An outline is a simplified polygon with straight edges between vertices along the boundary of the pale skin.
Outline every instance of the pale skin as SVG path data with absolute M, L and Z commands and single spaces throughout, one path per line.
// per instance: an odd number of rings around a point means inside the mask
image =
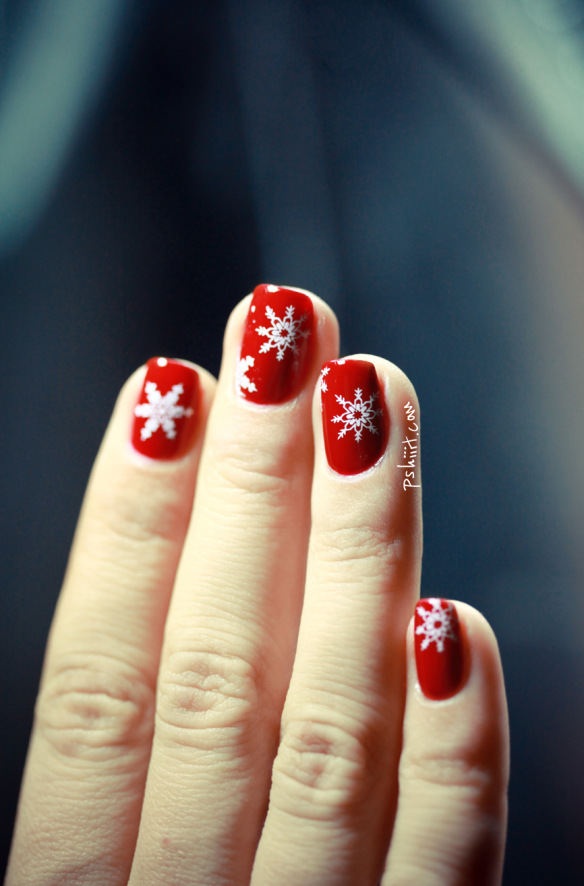
M 249 297 L 235 308 L 226 329 L 222 367 L 218 382 L 197 366 L 202 387 L 202 412 L 190 451 L 177 461 L 157 462 L 137 453 L 128 442 L 133 411 L 146 370 L 140 368 L 122 389 L 90 480 L 48 646 L 6 884 L 10 886 L 126 886 L 293 886 L 499 885 L 505 836 L 508 740 L 504 687 L 495 637 L 482 615 L 463 603 L 456 603 L 469 656 L 466 682 L 452 698 L 435 702 L 423 696 L 417 681 L 411 618 L 420 590 L 422 546 L 421 489 L 405 488 L 398 468 L 407 421 L 404 404 L 420 409 L 411 383 L 396 366 L 372 355 L 391 420 L 387 451 L 373 467 L 357 476 L 343 477 L 328 466 L 323 448 L 318 382 L 320 365 L 338 356 L 338 323 L 327 305 L 312 295 L 317 318 L 316 351 L 311 372 L 297 397 L 279 406 L 256 406 L 237 396 L 233 382 Z

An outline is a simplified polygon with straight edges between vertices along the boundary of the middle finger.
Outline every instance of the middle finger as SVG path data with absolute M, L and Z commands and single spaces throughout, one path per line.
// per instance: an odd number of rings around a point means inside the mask
M 131 884 L 192 883 L 194 869 L 198 883 L 248 883 L 267 801 L 271 766 L 277 744 L 281 711 L 292 662 L 304 584 L 312 463 L 311 395 L 320 364 L 336 355 L 338 332 L 333 314 L 321 301 L 298 290 L 258 287 L 251 302 L 248 298 L 234 311 L 226 331 L 223 362 L 216 396 L 207 431 L 192 519 L 169 613 L 159 676 L 155 735 Z

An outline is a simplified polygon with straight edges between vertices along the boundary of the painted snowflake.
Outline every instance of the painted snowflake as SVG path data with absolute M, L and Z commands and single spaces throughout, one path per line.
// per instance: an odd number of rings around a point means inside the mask
M 147 382 L 145 388 L 148 403 L 137 404 L 134 411 L 136 416 L 148 419 L 140 432 L 140 436 L 143 441 L 148 439 L 161 428 L 168 439 L 175 439 L 177 433 L 176 421 L 184 417 L 190 417 L 193 413 L 192 409 L 178 405 L 179 398 L 184 392 L 183 384 L 176 384 L 163 397 L 155 382 Z
M 257 390 L 256 384 L 248 378 L 247 373 L 250 367 L 253 367 L 255 362 L 254 357 L 250 356 L 247 356 L 239 360 L 236 371 L 235 383 L 237 392 L 241 395 L 245 396 L 244 391 L 253 392 Z
M 273 349 L 277 351 L 276 357 L 278 361 L 283 360 L 286 350 L 291 349 L 294 354 L 298 354 L 298 340 L 310 336 L 310 330 L 302 329 L 303 324 L 307 318 L 305 314 L 294 320 L 294 306 L 287 306 L 283 318 L 278 317 L 275 312 L 270 306 L 266 306 L 266 315 L 270 321 L 270 326 L 258 326 L 256 330 L 258 334 L 268 339 L 261 345 L 259 353 L 266 353 Z
M 383 414 L 383 410 L 374 406 L 375 402 L 378 398 L 378 394 L 374 393 L 364 401 L 361 388 L 357 388 L 354 393 L 354 401 L 349 401 L 337 394 L 335 399 L 343 409 L 343 413 L 332 418 L 332 423 L 342 423 L 343 427 L 339 432 L 338 439 L 344 437 L 348 432 L 353 431 L 356 441 L 361 441 L 363 430 L 367 430 L 374 434 L 379 434 L 379 429 L 374 420 Z
M 330 366 L 325 366 L 322 370 L 320 376 L 320 389 L 322 393 L 328 391 L 328 385 L 325 377 L 329 374 L 330 370 Z
M 417 612 L 424 622 L 416 627 L 416 635 L 424 635 L 421 645 L 421 650 L 427 649 L 431 643 L 435 643 L 438 652 L 444 652 L 444 642 L 447 638 L 457 643 L 458 639 L 453 629 L 453 606 L 449 602 L 444 609 L 441 599 L 429 598 L 422 603 L 430 604 L 432 608 L 428 610 L 423 605 L 418 605 Z

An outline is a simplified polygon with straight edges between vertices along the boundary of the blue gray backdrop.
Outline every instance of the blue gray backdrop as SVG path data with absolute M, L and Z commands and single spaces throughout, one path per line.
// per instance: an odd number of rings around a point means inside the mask
M 139 0 L 6 0 L 0 6 L 0 345 L 2 510 L 0 656 L 2 756 L 1 849 L 6 854 L 43 651 L 85 482 L 118 389 L 131 370 L 155 353 L 187 357 L 218 371 L 223 323 L 234 303 L 261 281 L 305 286 L 331 302 L 341 320 L 343 352 L 377 352 L 402 366 L 418 389 L 422 409 L 425 524 L 424 594 L 465 599 L 486 612 L 500 640 L 508 684 L 513 744 L 507 884 L 582 883 L 581 824 L 584 795 L 584 660 L 581 537 L 584 533 L 583 307 L 584 67 L 581 51 L 584 4 L 578 0 L 440 0 L 423 2 L 260 0 Z

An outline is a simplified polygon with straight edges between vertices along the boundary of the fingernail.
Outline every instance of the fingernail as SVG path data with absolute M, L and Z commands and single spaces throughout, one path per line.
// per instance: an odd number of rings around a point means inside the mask
M 137 404 L 134 410 L 134 421 L 132 435 L 132 444 L 137 451 L 153 459 L 166 460 L 180 457 L 188 450 L 196 422 L 200 393 L 198 374 L 193 368 L 179 361 L 162 358 L 153 358 L 147 364 L 147 370 L 142 390 Z
M 236 378 L 236 389 L 241 398 L 262 404 L 276 404 L 291 399 L 299 392 L 309 369 L 312 340 L 314 336 L 314 310 L 311 298 L 298 290 L 263 284 L 255 288 L 245 326 Z
M 388 434 L 387 410 L 384 404 L 375 367 L 372 363 L 362 360 L 339 360 L 326 363 L 321 372 L 320 383 L 324 442 L 328 463 L 333 470 L 345 475 L 352 475 L 365 471 L 379 460 L 385 450 Z
M 414 623 L 415 653 L 418 680 L 423 693 L 428 698 L 435 700 L 443 700 L 455 695 L 462 685 L 464 673 L 464 654 L 459 619 L 454 605 L 447 600 L 436 598 L 427 598 L 419 601 L 416 606 Z

